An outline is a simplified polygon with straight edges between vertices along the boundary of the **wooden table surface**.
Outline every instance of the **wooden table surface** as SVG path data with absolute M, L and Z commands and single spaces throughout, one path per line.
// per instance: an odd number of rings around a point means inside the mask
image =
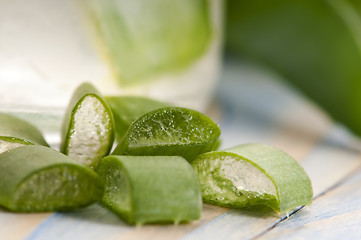
M 175 225 L 148 225 L 140 227 L 128 226 L 111 213 L 98 205 L 93 205 L 87 208 L 68 213 L 16 214 L 0 210 L 0 239 L 26 239 L 31 240 L 52 239 L 209 239 L 361 239 L 361 175 L 360 142 L 341 125 L 333 122 L 319 109 L 286 84 L 275 74 L 249 64 L 232 61 L 228 61 L 225 65 L 215 97 L 209 113 L 220 125 L 222 130 L 222 148 L 250 142 L 266 143 L 282 149 L 287 152 L 302 164 L 312 181 L 314 192 L 314 200 L 311 206 L 295 209 L 289 216 L 270 214 L 266 215 L 250 210 L 235 210 L 204 204 L 201 220 L 187 224 Z

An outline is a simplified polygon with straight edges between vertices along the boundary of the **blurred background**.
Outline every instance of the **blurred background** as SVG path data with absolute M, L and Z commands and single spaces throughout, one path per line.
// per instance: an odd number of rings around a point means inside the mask
M 291 94 L 312 108 L 318 117 L 301 119 L 311 125 L 317 122 L 329 122 L 331 118 L 343 124 L 357 135 L 361 134 L 361 92 L 361 3 L 356 0 L 272 0 L 228 0 L 152 0 L 106 0 L 60 0 L 0 0 L 0 111 L 14 114 L 30 120 L 47 132 L 58 132 L 63 112 L 75 88 L 84 81 L 92 82 L 104 95 L 139 95 L 151 97 L 208 112 L 218 98 L 224 108 L 227 94 L 240 95 L 234 104 L 241 107 L 241 113 L 255 115 L 261 122 L 268 117 L 264 109 L 272 109 L 273 116 L 284 103 L 281 94 Z
M 105 95 L 138 95 L 151 97 L 200 110 L 204 110 L 209 103 L 219 77 L 219 70 L 221 61 L 222 23 L 224 9 L 222 0 L 156 0 L 152 1 L 142 0 L 131 1 L 121 0 L 67 0 L 63 1 L 51 0 L 0 0 L 0 111 L 14 114 L 27 119 L 39 126 L 45 131 L 58 131 L 64 110 L 75 88 L 83 82 L 91 82 Z

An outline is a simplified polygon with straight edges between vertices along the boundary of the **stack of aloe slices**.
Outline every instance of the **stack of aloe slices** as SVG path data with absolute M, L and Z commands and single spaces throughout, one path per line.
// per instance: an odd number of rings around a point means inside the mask
M 129 224 L 162 223 L 171 222 L 175 223 L 199 219 L 203 201 L 221 206 L 239 208 L 260 205 L 265 205 L 277 212 L 287 213 L 296 207 L 310 204 L 312 200 L 312 190 L 311 181 L 301 166 L 287 154 L 275 148 L 260 144 L 248 144 L 221 151 L 215 151 L 219 144 L 220 127 L 207 116 L 194 110 L 178 107 L 144 98 L 136 97 L 109 97 L 107 102 L 91 84 L 85 83 L 76 90 L 70 103 L 64 119 L 61 153 L 49 148 L 45 140 L 38 129 L 22 120 L 6 115 L 0 115 L 0 120 L 5 128 L 0 128 L 0 140 L 4 151 L 0 155 L 0 205 L 12 211 L 20 212 L 67 211 L 86 206 L 98 201 Z M 118 145 L 112 154 L 108 156 L 114 141 L 114 131 L 118 134 Z

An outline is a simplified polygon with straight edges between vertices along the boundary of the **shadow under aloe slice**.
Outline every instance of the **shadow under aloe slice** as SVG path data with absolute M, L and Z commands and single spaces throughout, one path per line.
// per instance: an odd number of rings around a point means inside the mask
M 162 223 L 172 222 L 177 223 L 199 219 L 201 214 L 202 202 L 201 195 L 196 175 L 187 161 L 181 157 L 177 156 L 113 156 L 104 157 L 100 163 L 97 172 L 101 178 L 105 186 L 102 204 L 108 208 L 129 224 Z
M 244 144 L 222 151 L 211 152 L 203 154 L 197 157 L 191 164 L 198 176 L 202 192 L 203 200 L 206 202 L 222 206 L 238 208 L 260 205 L 266 205 L 277 212 L 286 213 L 299 206 L 311 204 L 313 195 L 311 182 L 308 176 L 304 170 L 292 157 L 280 150 L 263 144 Z
M 86 206 L 99 200 L 103 191 L 103 188 L 99 178 L 95 172 L 79 163 L 60 153 L 50 148 L 41 146 L 30 145 L 12 149 L 0 155 L 0 205 L 14 212 L 35 212 L 58 211 L 67 211 Z
M 92 168 L 95 168 L 102 157 L 106 156 L 110 152 L 114 139 L 114 122 L 112 113 L 109 107 L 98 91 L 90 83 L 84 83 L 78 87 L 74 93 L 67 110 L 63 124 L 61 151 L 70 157 Z
M 41 132 L 34 126 L 26 121 L 11 115 L 0 113 L 0 153 L 1 153 L 13 148 L 25 145 L 40 144 L 38 145 L 48 146 L 48 145 L 43 136 Z
M 126 136 L 122 143 L 118 145 L 112 154 L 117 155 L 166 156 L 183 156 L 186 160 L 191 161 L 198 155 L 202 153 L 214 150 L 218 145 L 218 140 L 220 133 L 220 129 L 217 124 L 213 122 L 210 118 L 203 114 L 194 110 L 178 107 L 166 107 L 155 110 L 143 115 L 133 122 L 129 128 Z

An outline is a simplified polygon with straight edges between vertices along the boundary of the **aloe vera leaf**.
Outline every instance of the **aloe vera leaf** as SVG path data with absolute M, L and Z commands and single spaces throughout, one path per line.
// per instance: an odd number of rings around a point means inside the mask
M 217 124 L 213 122 L 210 118 L 203 114 L 194 110 L 178 107 L 166 107 L 155 110 L 143 115 L 133 122 L 129 128 L 124 141 L 117 146 L 112 154 L 117 155 L 168 156 L 181 156 L 191 162 L 198 154 L 210 151 L 219 145 L 218 139 L 220 135 L 220 129 Z
M 348 1 L 344 0 L 296 0 L 292 1 L 282 0 L 269 1 L 265 0 L 256 0 L 254 1 L 228 1 L 227 22 L 227 43 L 228 49 L 242 56 L 254 59 L 273 68 L 330 114 L 334 119 L 346 125 L 357 134 L 361 134 L 361 110 L 359 106 L 361 99 L 359 92 L 361 88 L 361 69 L 360 65 L 361 59 L 361 21 L 357 9 L 353 8 Z
M 12 148 L 24 145 L 35 144 L 43 145 L 45 146 L 49 146 L 44 138 L 42 134 L 35 126 L 31 124 L 26 121 L 14 116 L 6 114 L 0 113 L 0 153 Z
M 361 2 L 358 0 L 348 0 L 348 2 L 352 5 L 353 9 L 357 11 L 359 15 L 360 18 L 361 16 Z
M 313 194 L 311 182 L 307 174 L 304 170 L 294 159 L 284 152 L 273 147 L 261 144 L 244 144 L 223 151 L 211 152 L 203 154 L 197 157 L 191 164 L 198 176 L 202 192 L 203 200 L 206 202 L 222 206 L 238 208 L 260 205 L 265 205 L 271 208 L 277 212 L 286 213 L 299 206 L 311 204 Z
M 65 154 L 74 159 L 92 168 L 95 168 L 102 157 L 106 156 L 110 152 L 114 139 L 114 122 L 112 113 L 107 103 L 93 85 L 85 82 L 76 89 L 68 106 L 63 123 L 62 136 L 61 151 Z
M 159 108 L 170 106 L 170 104 L 151 99 L 149 98 L 133 96 L 114 96 L 110 97 L 105 97 L 112 111 L 114 117 L 115 127 L 115 137 L 118 142 L 122 142 L 130 125 L 133 122 L 142 115 Z
M 12 211 L 19 212 L 67 211 L 86 206 L 99 200 L 102 194 L 103 188 L 100 179 L 94 171 L 90 169 L 62 154 L 50 148 L 36 145 L 29 145 L 12 149 L 0 154 L 0 205 Z
M 89 11 L 89 15 L 96 29 L 97 35 L 102 48 L 110 61 L 113 71 L 117 77 L 120 84 L 125 85 L 133 85 L 141 81 L 147 80 L 161 74 L 183 70 L 204 54 L 208 48 L 211 37 L 211 26 L 209 12 L 209 4 L 207 0 L 175 0 L 171 1 L 163 0 L 155 0 L 151 1 L 143 0 L 124 1 L 120 0 L 110 0 L 106 1 L 98 0 L 84 2 L 85 6 Z
M 177 223 L 185 221 L 195 220 L 200 218 L 202 203 L 201 195 L 196 175 L 187 161 L 181 157 L 175 156 L 107 156 L 101 160 L 97 172 L 101 178 L 104 184 L 104 192 L 102 204 L 108 208 L 129 224 L 134 224 L 141 225 L 147 223 L 172 222 Z

